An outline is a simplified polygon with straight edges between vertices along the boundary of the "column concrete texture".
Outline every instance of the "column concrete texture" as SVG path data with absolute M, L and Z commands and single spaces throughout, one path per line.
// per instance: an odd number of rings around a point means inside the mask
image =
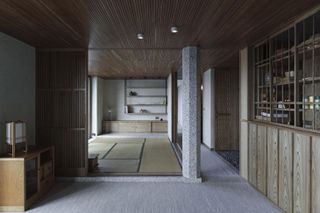
M 198 68 L 198 48 L 193 46 L 189 46 L 182 49 L 182 75 L 183 105 L 183 126 L 182 130 L 183 156 L 182 164 L 183 176 L 187 178 L 196 182 L 201 181 L 200 176 L 200 152 L 201 116 L 201 105 L 200 101 L 201 95 L 201 90 L 200 86 L 201 78 L 200 71 Z

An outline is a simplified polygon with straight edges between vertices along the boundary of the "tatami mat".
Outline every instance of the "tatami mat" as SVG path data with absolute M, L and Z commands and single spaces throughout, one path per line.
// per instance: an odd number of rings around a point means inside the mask
M 99 160 L 99 170 L 100 172 L 115 173 L 136 173 L 138 170 L 140 160 Z
M 99 154 L 99 166 L 98 172 L 115 173 L 135 173 L 138 175 L 181 175 L 181 168 L 173 149 L 168 139 L 162 138 L 144 139 L 146 138 L 110 138 L 96 137 L 89 145 L 89 154 Z
M 98 154 L 98 159 L 102 159 L 110 150 L 115 144 L 115 143 L 102 144 L 98 143 L 93 143 L 95 144 L 89 144 L 89 146 L 88 153 L 91 154 Z
M 99 138 L 99 136 L 95 138 L 91 141 L 90 145 L 92 143 L 137 143 L 141 144 L 144 143 L 145 139 L 143 138 L 108 138 L 101 136 Z
M 133 159 L 140 160 L 140 157 L 143 144 L 122 143 L 121 143 L 117 143 L 109 153 L 103 158 L 107 160 L 108 159 Z
M 146 139 L 146 143 L 145 143 L 141 161 L 139 173 L 143 173 L 181 173 L 181 168 L 176 156 L 170 143 L 167 139 Z

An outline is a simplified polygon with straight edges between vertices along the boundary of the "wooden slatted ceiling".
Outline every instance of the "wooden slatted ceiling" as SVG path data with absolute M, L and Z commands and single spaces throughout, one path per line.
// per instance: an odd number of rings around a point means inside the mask
M 174 57 L 177 63 L 172 63 L 172 57 L 160 57 L 164 55 L 172 56 L 172 50 L 178 50 L 188 45 L 197 45 L 204 49 L 210 50 L 212 57 L 201 60 L 213 67 L 236 67 L 239 48 L 252 43 L 283 26 L 313 7 L 320 5 L 318 0 L 218 0 L 85 0 L 29 0 L 25 1 L 17 0 L 0 0 L 0 30 L 5 33 L 17 38 L 34 46 L 44 48 L 92 48 L 93 52 L 89 52 L 92 67 L 89 67 L 89 73 L 100 75 L 104 77 L 121 77 L 130 73 L 135 76 L 143 76 L 148 69 L 148 76 L 165 76 L 175 68 L 180 57 Z M 154 56 L 155 60 L 140 62 L 141 54 L 150 54 L 147 59 Z M 171 34 L 169 28 L 174 25 L 179 26 L 179 34 Z M 141 31 L 146 35 L 143 41 L 137 40 L 135 35 Z M 132 54 L 132 49 L 140 49 L 141 53 Z M 125 65 L 117 65 L 119 61 L 120 56 Z M 145 66 L 150 68 L 139 69 Z

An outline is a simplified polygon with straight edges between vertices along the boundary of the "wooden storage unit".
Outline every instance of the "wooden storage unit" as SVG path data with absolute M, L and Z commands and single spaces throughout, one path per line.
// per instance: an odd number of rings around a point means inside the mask
M 261 120 L 315 130 L 320 130 L 320 11 L 293 26 L 292 27 L 273 37 L 255 46 L 254 51 L 255 87 L 255 118 Z
M 142 121 L 104 121 L 103 125 L 103 129 L 105 133 L 115 132 L 126 133 L 149 133 L 153 132 L 155 133 L 159 133 L 163 132 L 163 133 L 167 132 L 167 121 L 144 121 L 140 120 Z
M 159 132 L 159 133 L 163 132 L 167 132 L 168 127 L 167 126 L 167 122 L 163 122 L 159 121 L 160 122 L 153 121 L 152 124 L 152 132 Z
M 54 182 L 54 148 L 52 147 L 35 150 L 31 150 L 27 153 L 22 153 L 13 158 L 5 156 L 0 158 L 0 211 L 24 211 L 30 207 L 35 202 L 41 198 L 42 195 L 48 191 Z

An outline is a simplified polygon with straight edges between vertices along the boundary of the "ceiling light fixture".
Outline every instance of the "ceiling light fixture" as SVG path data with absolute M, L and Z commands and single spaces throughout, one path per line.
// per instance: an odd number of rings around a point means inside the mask
M 178 28 L 174 26 L 175 27 L 171 27 L 171 33 L 178 33 Z
M 144 39 L 144 37 L 143 33 L 139 33 L 138 35 L 137 33 L 137 39 L 142 40 Z

